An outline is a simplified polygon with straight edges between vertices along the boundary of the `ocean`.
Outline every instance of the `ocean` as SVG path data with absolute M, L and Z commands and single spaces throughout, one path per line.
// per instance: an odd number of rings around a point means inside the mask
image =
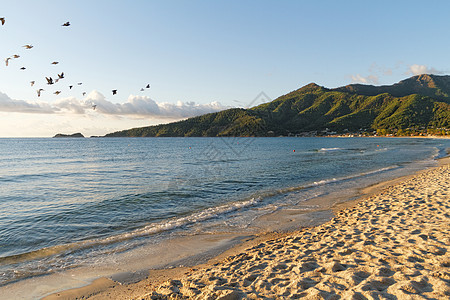
M 181 256 L 167 257 L 151 250 L 178 239 L 187 240 L 202 235 L 250 236 L 267 231 L 293 229 L 314 224 L 317 218 L 328 218 L 332 216 L 329 210 L 330 205 L 338 201 L 334 195 L 340 195 L 340 201 L 357 197 L 361 188 L 436 165 L 435 159 L 444 156 L 450 145 L 450 140 L 403 138 L 241 138 L 71 138 L 63 139 L 41 138 L 0 138 L 0 290 L 13 283 L 70 271 L 79 268 L 92 268 L 115 265 L 111 273 L 133 270 L 121 267 L 119 258 L 139 252 L 141 258 L 150 252 L 159 264 L 142 264 L 141 268 L 168 266 Z M 296 210 L 307 215 L 301 222 L 289 225 L 278 222 L 263 222 L 268 215 L 287 210 Z M 321 205 L 319 198 L 326 199 L 328 205 Z

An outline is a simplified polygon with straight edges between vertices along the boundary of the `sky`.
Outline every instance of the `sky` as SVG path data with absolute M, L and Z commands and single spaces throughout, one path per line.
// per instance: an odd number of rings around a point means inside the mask
M 379 85 L 392 84 L 409 77 L 423 73 L 444 75 L 450 73 L 450 42 L 448 38 L 450 1 L 299 1 L 201 0 L 179 1 L 172 0 L 94 1 L 90 0 L 26 1 L 1 1 L 0 17 L 5 18 L 5 24 L 0 26 L 0 137 L 50 137 L 58 133 L 82 132 L 85 136 L 102 135 L 119 130 L 171 122 L 232 107 L 248 107 L 272 100 L 312 82 L 330 88 L 356 83 Z M 64 78 L 49 86 L 45 77 L 57 78 L 63 72 Z M 7 67 L 5 59 L 14 55 L 21 57 L 9 59 Z M 69 21 L 71 26 L 60 26 Z M 39 98 L 37 89 L 43 89 Z M 23 45 L 33 45 L 30 50 Z

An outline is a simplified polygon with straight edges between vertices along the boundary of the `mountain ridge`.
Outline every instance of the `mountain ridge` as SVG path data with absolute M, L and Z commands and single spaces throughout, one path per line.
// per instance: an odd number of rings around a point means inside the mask
M 382 93 L 388 93 L 397 97 L 401 97 L 413 94 L 418 94 L 435 98 L 441 100 L 450 100 L 450 76 L 446 75 L 443 76 L 426 74 L 421 74 L 403 80 L 392 85 L 375 86 L 371 85 L 353 84 L 348 85 L 334 89 L 338 91 L 346 91 L 362 95 L 373 96 Z
M 312 83 L 306 85 L 279 97 L 272 101 L 248 109 L 234 108 L 195 117 L 173 123 L 129 129 L 108 134 L 104 137 L 118 137 L 122 136 L 137 137 L 177 136 L 264 136 L 302 134 L 306 132 L 334 131 L 338 132 L 353 131 L 373 131 L 378 129 L 391 130 L 401 130 L 409 128 L 415 130 L 426 128 L 450 128 L 450 76 L 444 76 L 423 74 L 408 78 L 392 85 L 376 86 L 371 85 L 353 84 L 331 89 Z

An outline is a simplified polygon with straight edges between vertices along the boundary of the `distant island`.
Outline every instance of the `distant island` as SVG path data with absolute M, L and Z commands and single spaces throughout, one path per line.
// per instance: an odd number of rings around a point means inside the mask
M 84 135 L 80 133 L 68 134 L 63 134 L 59 133 L 57 134 L 52 138 L 84 138 Z
M 450 135 L 450 76 L 427 75 L 423 74 L 406 79 L 392 85 L 380 86 L 353 84 L 333 89 L 329 89 L 312 83 L 269 102 L 247 109 L 235 108 L 191 118 L 173 123 L 130 129 L 107 134 L 105 137 L 208 137 L 231 136 L 317 136 L 356 133 L 360 135 L 394 135 L 398 136 L 421 135 Z

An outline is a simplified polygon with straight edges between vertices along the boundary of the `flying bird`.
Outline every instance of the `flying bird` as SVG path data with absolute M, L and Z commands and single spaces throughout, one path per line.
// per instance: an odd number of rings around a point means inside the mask
M 115 95 L 117 94 L 117 90 L 115 88 L 113 91 L 112 89 L 112 94 Z
M 25 70 L 26 68 L 25 67 L 21 67 L 20 70 Z
M 3 26 L 5 23 L 5 18 L 3 17 L 1 17 L 0 20 Z
M 56 78 L 54 81 L 54 83 L 57 83 L 59 80 L 59 78 Z
M 50 77 L 45 77 L 47 81 L 47 84 L 50 85 L 54 84 L 53 79 Z
M 70 84 L 69 89 L 72 89 L 73 85 L 71 85 Z
M 93 111 L 94 110 L 95 110 L 97 106 L 96 104 L 92 104 Z
M 64 77 L 64 72 L 60 73 L 62 74 L 58 74 L 58 79 L 63 79 Z
M 54 94 L 56 95 L 58 95 L 62 92 L 60 91 L 55 91 Z
M 19 55 L 13 55 L 12 58 L 19 58 L 21 56 Z
M 33 86 L 35 83 L 35 81 L 30 81 L 31 86 Z
M 70 26 L 70 22 L 66 22 L 60 26 L 66 26 L 64 27 Z
M 29 49 L 33 48 L 33 46 L 28 44 L 23 46 L 23 47 L 27 48 L 25 49 Z
M 37 92 L 38 97 L 40 97 L 42 91 L 44 91 L 44 89 L 38 89 Z
M 81 85 L 83 84 L 80 82 L 76 84 Z
M 58 61 L 53 61 L 51 64 L 55 65 L 59 63 Z
M 147 84 L 146 88 L 148 88 L 146 89 L 150 88 L 150 84 Z
M 141 88 L 140 91 L 144 91 L 144 88 Z
M 82 95 L 85 96 L 86 94 L 86 92 L 83 92 Z
M 9 57 L 5 59 L 6 66 L 8 66 L 9 62 L 9 60 L 12 58 Z

